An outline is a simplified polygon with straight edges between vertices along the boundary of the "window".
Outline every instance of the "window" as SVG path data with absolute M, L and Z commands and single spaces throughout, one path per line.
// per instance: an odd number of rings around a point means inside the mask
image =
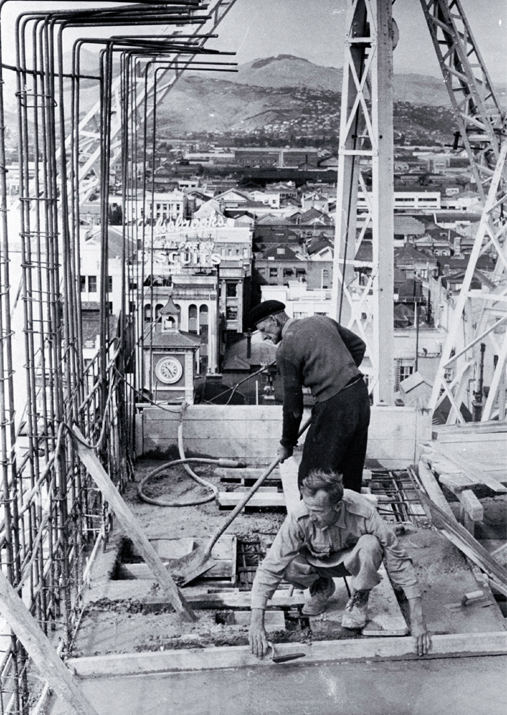
M 227 320 L 237 320 L 238 314 L 238 310 L 236 306 L 227 306 L 226 312 L 226 316 Z
M 294 318 L 297 319 L 299 319 L 308 317 L 308 313 L 304 312 L 296 312 L 295 310 L 294 314 Z
M 284 268 L 283 271 L 283 277 L 286 278 L 290 278 L 293 276 L 294 272 L 292 268 Z
M 328 289 L 330 286 L 330 282 L 329 269 L 322 269 L 321 284 L 321 288 L 324 289 Z
M 188 330 L 190 333 L 197 334 L 198 332 L 197 309 L 197 305 L 190 305 L 188 311 Z
M 301 268 L 297 268 L 296 271 L 296 278 L 300 280 L 305 280 L 306 276 L 306 270 Z
M 399 390 L 400 383 L 414 373 L 414 360 L 408 359 L 398 359 L 396 362 L 396 364 L 395 390 Z
M 97 291 L 97 277 L 95 276 L 88 276 L 88 292 L 91 293 L 96 293 Z
M 107 283 L 107 293 L 112 293 L 113 291 L 113 278 L 112 276 L 108 276 Z
M 277 251 L 277 255 L 285 255 L 285 248 L 282 248 L 278 247 L 276 253 Z
M 146 322 L 150 322 L 151 320 L 151 306 L 150 304 L 146 304 L 144 308 L 144 321 Z
M 227 297 L 237 297 L 237 283 L 230 282 L 226 282 L 226 293 Z
M 108 315 L 112 315 L 113 313 L 113 303 L 111 302 L 107 302 L 107 313 Z
M 278 269 L 276 268 L 271 268 L 270 266 L 269 273 L 270 278 L 277 278 L 278 276 Z
M 201 344 L 203 347 L 208 345 L 209 339 L 209 311 L 207 305 L 201 305 L 199 309 L 199 332 L 201 339 Z
M 85 292 L 86 290 L 86 276 L 81 276 L 80 279 L 80 288 L 81 292 Z
M 259 275 L 264 277 L 266 272 L 266 269 L 263 267 L 259 267 L 257 270 L 257 271 Z

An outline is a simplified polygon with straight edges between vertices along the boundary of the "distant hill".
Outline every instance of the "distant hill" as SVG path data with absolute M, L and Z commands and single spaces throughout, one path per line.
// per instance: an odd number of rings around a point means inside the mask
M 232 83 L 252 86 L 276 88 L 293 87 L 305 87 L 309 89 L 320 89 L 335 92 L 341 92 L 343 71 L 342 69 L 317 65 L 305 59 L 285 54 L 274 57 L 259 59 L 238 66 L 238 73 L 225 75 L 218 73 L 211 73 L 212 78 L 221 77 Z M 417 105 L 450 106 L 449 98 L 443 79 L 431 76 L 411 73 L 413 74 L 395 74 L 394 79 L 394 89 L 395 101 L 409 102 Z M 495 86 L 501 102 L 507 95 L 507 85 Z
M 321 66 L 292 55 L 279 56 L 260 59 L 240 65 L 236 73 L 205 73 L 189 72 L 182 76 L 168 95 L 158 106 L 157 115 L 159 126 L 167 135 L 175 137 L 190 133 L 227 133 L 243 134 L 265 132 L 290 142 L 299 137 L 337 137 L 339 129 L 340 101 L 343 70 L 337 68 Z M 399 74 L 394 77 L 395 105 L 395 129 L 398 136 L 421 143 L 426 139 L 448 143 L 456 126 L 443 80 L 430 76 L 415 74 Z M 6 124 L 15 126 L 15 100 L 14 73 L 6 71 Z M 82 113 L 88 111 L 98 99 L 98 89 L 95 82 L 82 79 L 81 106 Z M 81 69 L 83 74 L 97 75 L 98 71 L 97 54 L 83 50 Z M 14 136 L 8 136 L 8 144 L 12 142 Z

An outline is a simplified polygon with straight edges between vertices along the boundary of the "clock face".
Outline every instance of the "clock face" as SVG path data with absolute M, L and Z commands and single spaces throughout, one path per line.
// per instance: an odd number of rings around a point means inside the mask
M 183 368 L 181 363 L 174 357 L 167 357 L 159 360 L 155 368 L 155 374 L 160 381 L 166 384 L 172 384 L 179 381 L 183 373 Z

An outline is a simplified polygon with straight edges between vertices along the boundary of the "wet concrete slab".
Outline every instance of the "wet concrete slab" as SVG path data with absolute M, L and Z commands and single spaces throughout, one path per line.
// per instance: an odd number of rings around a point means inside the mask
M 92 679 L 80 681 L 81 687 L 101 715 L 338 715 L 457 715 L 505 715 L 507 698 L 507 656 L 485 656 L 447 659 L 373 663 L 332 663 L 310 666 L 289 663 L 257 669 L 234 669 L 217 672 L 207 671 Z M 55 702 L 48 709 L 48 715 L 67 715 L 66 704 Z

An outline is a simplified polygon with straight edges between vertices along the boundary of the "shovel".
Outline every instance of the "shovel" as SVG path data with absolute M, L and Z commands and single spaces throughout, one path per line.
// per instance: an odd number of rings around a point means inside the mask
M 200 546 L 188 554 L 178 559 L 171 560 L 167 565 L 173 577 L 177 580 L 178 584 L 184 586 L 213 567 L 218 562 L 211 557 L 211 552 L 213 547 L 219 538 L 226 530 L 242 510 L 265 480 L 281 461 L 278 455 L 260 476 L 250 489 L 229 515 L 225 521 L 210 539 L 206 545 Z M 305 432 L 311 421 L 310 417 L 301 428 L 298 434 L 298 438 Z

